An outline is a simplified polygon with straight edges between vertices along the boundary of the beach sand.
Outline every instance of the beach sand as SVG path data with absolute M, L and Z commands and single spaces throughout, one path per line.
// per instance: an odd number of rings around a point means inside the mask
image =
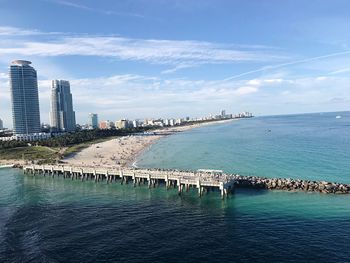
M 62 160 L 65 163 L 74 166 L 93 166 L 97 167 L 101 166 L 106 167 L 127 167 L 132 166 L 135 161 L 137 156 L 141 153 L 157 140 L 165 136 L 166 136 L 191 129 L 202 126 L 228 122 L 233 120 L 223 120 L 219 121 L 211 122 L 175 127 L 172 127 L 156 130 L 144 135 L 133 135 L 114 138 L 110 140 L 92 145 L 73 155 Z

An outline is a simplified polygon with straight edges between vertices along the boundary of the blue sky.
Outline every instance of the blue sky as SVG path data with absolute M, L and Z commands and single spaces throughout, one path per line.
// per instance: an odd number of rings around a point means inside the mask
M 38 72 L 42 122 L 48 122 L 50 79 L 70 79 L 78 123 L 86 122 L 88 112 L 96 112 L 103 119 L 198 116 L 219 112 L 222 108 L 229 112 L 251 111 L 258 115 L 350 110 L 350 2 L 345 0 L 324 1 L 280 0 L 126 0 L 122 1 L 42 0 L 25 1 L 0 0 L 0 116 L 7 126 L 11 126 L 10 98 L 7 75 L 9 62 L 14 59 L 30 59 Z

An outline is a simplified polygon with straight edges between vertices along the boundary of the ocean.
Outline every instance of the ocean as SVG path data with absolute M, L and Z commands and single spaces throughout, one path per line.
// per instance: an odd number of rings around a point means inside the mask
M 152 189 L 143 186 L 134 188 L 132 184 L 124 185 L 65 180 L 61 178 L 23 176 L 21 171 L 14 169 L 0 169 L 0 262 L 304 262 L 350 262 L 350 195 L 330 195 L 314 193 L 238 189 L 227 200 L 221 200 L 219 193 L 211 192 L 199 199 L 195 190 L 178 196 L 176 189 L 167 190 L 162 186 Z M 162 138 L 148 149 L 137 161 L 137 166 L 184 169 L 220 169 L 226 172 L 271 177 L 285 177 L 350 183 L 350 112 L 261 117 L 244 119 L 223 124 L 205 126 Z

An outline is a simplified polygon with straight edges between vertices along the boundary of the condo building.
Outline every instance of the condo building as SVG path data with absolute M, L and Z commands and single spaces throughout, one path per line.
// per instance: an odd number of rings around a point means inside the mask
M 72 96 L 70 88 L 70 84 L 69 81 L 63 80 L 52 80 L 51 99 L 51 113 L 50 111 L 51 128 L 53 132 L 70 132 L 75 130 L 76 126 L 75 113 L 73 109 L 73 103 Z
M 38 94 L 37 73 L 35 69 L 30 64 L 32 62 L 24 60 L 13 60 L 9 68 L 9 79 L 12 111 L 13 127 L 15 136 L 19 136 L 23 138 L 30 137 L 41 132 L 40 121 L 39 98 Z

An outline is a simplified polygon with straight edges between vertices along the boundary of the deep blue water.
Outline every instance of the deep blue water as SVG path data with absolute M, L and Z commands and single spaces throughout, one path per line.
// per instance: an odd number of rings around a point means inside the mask
M 329 195 L 310 193 L 274 191 L 239 190 L 227 200 L 222 201 L 218 193 L 211 193 L 199 199 L 195 191 L 178 196 L 176 190 L 166 191 L 164 187 L 152 189 L 127 185 L 74 181 L 57 178 L 24 176 L 20 171 L 13 169 L 0 169 L 0 262 L 350 262 L 350 195 Z M 287 116 L 257 118 L 204 127 L 162 139 L 140 158 L 139 165 L 175 168 L 220 168 L 226 171 L 269 176 L 298 177 L 349 182 L 349 156 L 350 114 L 342 113 L 343 119 L 335 119 L 335 114 Z

